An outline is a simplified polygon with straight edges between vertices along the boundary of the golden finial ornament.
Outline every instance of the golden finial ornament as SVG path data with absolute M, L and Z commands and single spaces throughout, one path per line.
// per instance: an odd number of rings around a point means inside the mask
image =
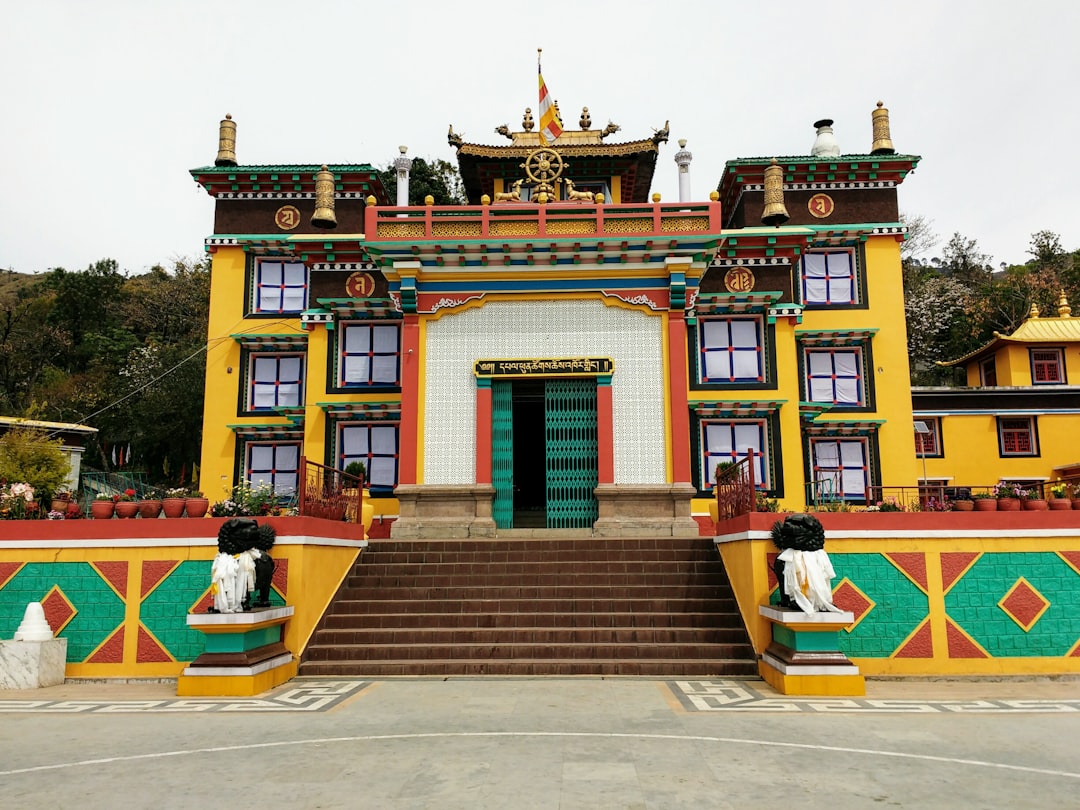
M 654 192 L 652 195 L 652 203 L 660 203 L 662 198 L 660 192 Z
M 219 146 L 215 166 L 236 166 L 237 162 L 235 150 L 236 134 L 236 124 L 232 119 L 230 114 L 226 114 L 225 119 L 220 121 L 219 132 Z
M 337 224 L 334 207 L 335 203 L 335 181 L 333 173 L 328 170 L 328 166 L 324 164 L 316 175 L 315 186 L 315 210 L 311 219 L 311 225 L 316 228 L 325 229 L 336 228 Z
M 487 206 L 491 204 L 491 197 L 484 193 L 481 197 L 481 206 Z
M 1057 309 L 1058 316 L 1064 318 L 1070 317 L 1071 312 L 1071 308 L 1068 302 L 1064 288 L 1060 292 Z
M 424 200 L 424 204 L 429 207 L 434 205 L 434 199 L 433 195 L 425 195 Z
M 594 202 L 597 204 L 603 204 L 605 201 L 605 195 L 601 192 L 597 192 L 594 196 Z
M 1030 307 L 1028 317 L 1033 319 L 1037 319 L 1040 315 L 1040 311 L 1036 303 L 1033 302 Z
M 531 108 L 527 107 L 524 112 L 522 124 L 523 130 L 526 132 L 530 132 L 533 130 L 535 123 L 531 112 Z
M 370 195 L 364 199 L 367 206 L 375 206 L 377 203 L 377 199 L 374 195 Z
M 873 141 L 871 151 L 872 155 L 885 154 L 896 154 L 891 140 L 889 110 L 883 107 L 883 102 L 879 100 L 876 108 L 872 113 Z
M 720 198 L 719 192 L 715 189 L 710 192 L 709 197 L 710 201 L 714 202 L 718 202 Z
M 580 128 L 583 130 L 587 130 L 591 128 L 591 118 L 588 107 L 586 106 L 582 108 L 582 113 L 579 122 Z
M 764 172 L 764 205 L 761 219 L 764 224 L 778 227 L 788 221 L 790 217 L 785 207 L 783 185 L 783 170 L 774 157 Z

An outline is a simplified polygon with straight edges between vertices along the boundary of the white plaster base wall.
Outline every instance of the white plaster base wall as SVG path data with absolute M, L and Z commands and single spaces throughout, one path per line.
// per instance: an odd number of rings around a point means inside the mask
M 65 679 L 67 638 L 55 638 L 47 641 L 28 641 L 0 640 L 0 689 L 32 689 L 63 684 Z
M 664 317 L 604 304 L 598 300 L 558 299 L 545 301 L 490 302 L 482 307 L 444 315 L 426 326 L 424 413 L 424 484 L 458 485 L 475 483 L 476 399 L 475 361 L 479 359 L 507 359 L 573 357 L 610 357 L 615 361 L 612 379 L 615 484 L 666 484 L 666 427 L 663 343 Z

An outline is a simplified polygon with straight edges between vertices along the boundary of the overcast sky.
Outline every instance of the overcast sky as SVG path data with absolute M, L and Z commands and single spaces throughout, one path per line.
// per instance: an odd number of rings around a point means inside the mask
M 944 243 L 955 230 L 975 239 L 996 264 L 1024 262 L 1031 232 L 1042 229 L 1058 232 L 1066 249 L 1080 248 L 1080 107 L 1074 90 L 1080 74 L 1080 5 L 1075 0 L 1003 2 L 767 2 L 507 2 L 208 0 L 0 0 L 0 268 L 36 273 L 59 265 L 75 271 L 108 256 L 132 274 L 176 257 L 199 256 L 212 226 L 212 201 L 192 180 L 187 170 L 214 163 L 219 121 L 228 111 L 238 123 L 237 154 L 241 164 L 356 163 L 387 164 L 403 143 L 414 156 L 455 159 L 445 137 L 449 123 L 471 143 L 507 143 L 492 128 L 505 123 L 518 130 L 525 106 L 537 109 L 536 48 L 543 47 L 543 74 L 571 129 L 587 105 L 597 126 L 614 120 L 623 129 L 608 141 L 644 139 L 670 119 L 671 141 L 661 147 L 653 188 L 669 201 L 677 198 L 676 141 L 685 137 L 693 154 L 692 196 L 703 200 L 718 183 L 725 160 L 742 157 L 809 154 L 815 119 L 831 117 L 843 153 L 867 153 L 872 139 L 870 113 L 880 98 L 890 110 L 895 148 L 924 158 L 900 188 L 901 211 L 930 218 Z

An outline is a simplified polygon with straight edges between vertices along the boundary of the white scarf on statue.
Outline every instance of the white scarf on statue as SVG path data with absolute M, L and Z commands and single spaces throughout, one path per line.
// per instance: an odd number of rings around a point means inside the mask
M 783 589 L 785 593 L 792 598 L 804 613 L 812 613 L 820 611 L 843 612 L 832 603 L 831 581 L 835 574 L 827 553 L 823 550 L 805 552 L 789 548 L 780 553 L 778 558 L 785 562 Z

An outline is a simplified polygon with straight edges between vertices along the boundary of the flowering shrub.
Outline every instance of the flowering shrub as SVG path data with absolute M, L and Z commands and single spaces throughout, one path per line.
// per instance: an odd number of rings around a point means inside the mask
M 0 519 L 36 519 L 40 517 L 33 487 L 26 483 L 15 483 L 7 485 L 0 481 Z
M 1029 492 L 1013 482 L 1002 482 L 994 486 L 993 493 L 994 497 L 999 499 L 1006 498 L 1023 498 L 1028 497 Z
M 210 514 L 215 517 L 253 516 L 264 516 L 272 514 L 278 506 L 277 497 L 269 484 L 263 484 L 253 487 L 249 484 L 245 483 L 234 487 L 230 497 L 222 501 L 215 502 L 211 507 Z
M 52 510 L 48 512 L 47 517 L 48 520 L 61 520 L 65 519 L 65 513 L 57 510 Z
M 945 512 L 952 511 L 953 507 L 947 497 L 937 498 L 930 495 L 922 506 L 922 511 L 933 512 Z
M 115 495 L 111 498 L 116 502 L 127 501 L 134 501 L 136 493 L 134 489 L 129 488 L 124 490 L 121 494 Z
M 171 488 L 165 491 L 165 498 L 184 498 L 188 497 L 188 493 L 187 489 L 183 487 Z

